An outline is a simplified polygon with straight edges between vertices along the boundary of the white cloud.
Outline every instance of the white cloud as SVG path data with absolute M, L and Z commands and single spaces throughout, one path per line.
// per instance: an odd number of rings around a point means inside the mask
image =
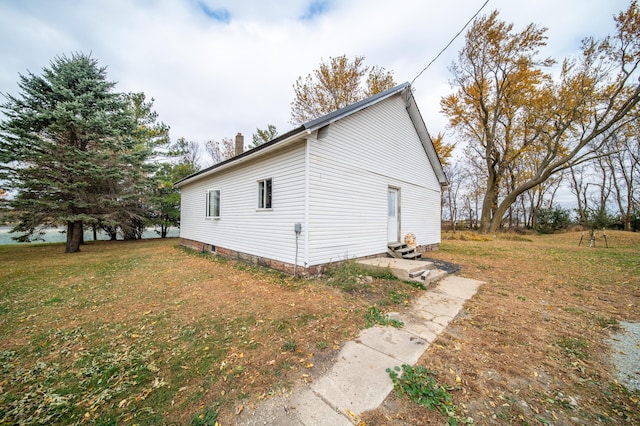
M 210 11 L 228 11 L 228 23 L 207 16 L 196 0 L 136 1 L 120 0 L 79 2 L 70 0 L 0 3 L 0 92 L 16 94 L 18 74 L 30 70 L 37 73 L 56 55 L 79 51 L 89 52 L 108 68 L 109 78 L 119 82 L 117 89 L 123 91 L 142 91 L 154 99 L 160 118 L 172 127 L 172 138 L 183 137 L 200 141 L 230 137 L 240 130 L 249 138 L 254 129 L 274 123 L 282 134 L 291 128 L 289 106 L 293 96 L 292 86 L 297 77 L 306 75 L 318 66 L 320 60 L 343 54 L 366 56 L 367 65 L 379 65 L 394 71 L 397 82 L 410 81 L 438 52 L 485 1 L 479 0 L 451 0 L 447 2 L 368 0 L 324 1 L 322 11 L 309 19 L 300 19 L 316 1 L 294 0 L 276 2 L 224 0 L 200 0 Z M 483 12 L 500 9 L 502 19 L 513 22 L 518 29 L 531 22 L 548 27 L 549 47 L 544 53 L 559 58 L 576 53 L 580 39 L 588 35 L 601 36 L 614 30 L 612 15 L 627 7 L 628 2 L 621 0 L 542 0 L 534 2 L 515 2 L 511 0 L 491 0 Z M 415 84 L 417 102 L 432 134 L 445 130 L 446 120 L 439 115 L 439 98 L 449 92 L 447 69 L 464 40 L 462 35 L 452 46 Z

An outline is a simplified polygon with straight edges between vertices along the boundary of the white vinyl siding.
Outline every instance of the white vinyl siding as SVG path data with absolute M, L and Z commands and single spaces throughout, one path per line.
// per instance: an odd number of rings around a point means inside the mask
M 395 96 L 330 125 L 323 139 L 310 141 L 309 265 L 314 265 L 348 258 L 366 256 L 385 252 L 387 243 L 388 188 L 393 187 L 401 190 L 400 204 L 401 240 L 408 233 L 415 233 L 418 244 L 440 243 L 440 186 L 400 96 Z
M 287 146 L 261 153 L 221 169 L 181 187 L 181 237 L 253 255 L 293 264 L 296 258 L 296 223 L 302 224 L 302 233 L 298 239 L 298 265 L 307 267 L 345 259 L 385 253 L 387 249 L 388 188 L 397 188 L 400 193 L 400 240 L 408 233 L 414 233 L 419 245 L 440 243 L 440 185 L 407 111 L 402 95 L 396 95 L 343 118 L 325 127 L 319 140 L 312 134 L 301 134 L 299 141 L 292 139 Z M 202 215 L 202 201 L 209 189 L 220 189 L 220 217 L 216 220 L 206 220 Z M 264 214 L 268 202 L 266 180 L 271 180 L 270 213 Z
M 217 173 L 181 187 L 182 200 L 181 205 L 181 237 L 237 251 L 293 264 L 295 260 L 296 240 L 294 229 L 295 223 L 304 223 L 304 140 L 279 152 L 276 156 L 271 155 Z M 221 191 L 221 216 L 217 221 L 205 220 L 202 215 L 202 201 L 207 190 L 218 187 Z M 257 182 L 269 175 L 274 185 L 272 189 L 272 214 L 265 214 L 257 208 Z M 302 266 L 304 248 L 304 238 L 299 238 L 298 259 Z

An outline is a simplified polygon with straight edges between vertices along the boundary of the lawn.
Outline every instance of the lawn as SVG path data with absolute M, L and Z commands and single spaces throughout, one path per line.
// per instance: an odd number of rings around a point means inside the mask
M 359 272 L 342 269 L 326 280 L 297 280 L 274 271 L 246 266 L 180 248 L 176 239 L 123 242 L 91 242 L 79 254 L 65 254 L 61 244 L 0 245 L 0 424 L 213 424 L 217 417 L 223 424 L 229 424 L 235 412 L 320 375 L 344 342 L 353 338 L 365 325 L 365 314 L 372 305 L 384 311 L 402 309 L 421 290 L 384 276 L 371 280 L 350 276 Z
M 61 245 L 0 246 L 0 424 L 213 424 L 217 418 L 223 425 L 234 424 L 235 413 L 321 375 L 342 345 L 365 327 L 372 305 L 384 312 L 401 310 L 423 291 L 383 275 L 370 280 L 349 265 L 326 278 L 308 281 L 182 249 L 174 239 L 125 242 L 96 242 L 83 246 L 79 254 L 65 255 Z M 539 236 L 499 235 L 495 238 L 463 233 L 445 235 L 440 251 L 432 253 L 433 257 L 462 265 L 461 275 L 487 282 L 450 325 L 429 348 L 418 364 L 437 373 L 436 379 L 450 390 L 460 419 L 472 418 L 476 424 L 640 424 L 639 396 L 616 383 L 607 341 L 623 321 L 640 322 L 640 234 L 610 231 L 607 249 L 601 236 L 595 248 L 578 245 L 580 233 Z M 379 409 L 362 416 L 368 425 L 441 425 L 447 421 L 438 411 L 422 408 L 392 393 Z
M 631 392 L 616 382 L 608 341 L 613 333 L 619 332 L 619 322 L 640 322 L 640 234 L 607 231 L 609 249 L 600 232 L 594 248 L 588 248 L 588 241 L 579 246 L 580 232 L 551 235 L 499 235 L 491 237 L 462 233 L 444 235 L 440 251 L 432 254 L 435 258 L 460 264 L 462 268 L 460 275 L 485 281 L 476 296 L 468 302 L 460 314 L 429 348 L 417 364 L 437 373 L 436 378 L 451 391 L 461 421 L 471 417 L 475 424 L 564 425 L 619 424 L 640 424 L 640 392 Z M 363 418 L 369 425 L 446 425 L 446 418 L 436 411 L 420 407 L 392 393 L 378 410 L 367 413 Z

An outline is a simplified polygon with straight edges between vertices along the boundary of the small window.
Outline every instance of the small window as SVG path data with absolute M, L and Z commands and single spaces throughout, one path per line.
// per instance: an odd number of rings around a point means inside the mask
M 208 190 L 206 200 L 206 218 L 220 218 L 220 190 L 218 189 L 216 190 Z
M 271 178 L 258 181 L 258 209 L 272 209 L 272 179 Z

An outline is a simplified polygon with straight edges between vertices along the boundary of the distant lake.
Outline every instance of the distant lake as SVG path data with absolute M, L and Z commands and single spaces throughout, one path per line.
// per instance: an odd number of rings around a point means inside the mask
M 52 228 L 45 231 L 45 233 L 37 235 L 38 239 L 33 241 L 34 243 L 45 242 L 66 242 L 66 231 L 62 228 Z M 30 244 L 28 243 L 19 243 L 11 238 L 21 235 L 20 233 L 8 233 L 13 228 L 1 226 L 0 229 L 0 245 L 9 244 Z M 160 238 L 159 234 L 155 232 L 153 228 L 147 228 L 143 234 L 143 239 Z M 84 241 L 93 241 L 93 231 L 89 229 L 84 231 Z M 109 240 L 110 238 L 106 232 L 99 230 L 97 233 L 98 240 Z M 170 228 L 167 237 L 179 237 L 179 228 Z

